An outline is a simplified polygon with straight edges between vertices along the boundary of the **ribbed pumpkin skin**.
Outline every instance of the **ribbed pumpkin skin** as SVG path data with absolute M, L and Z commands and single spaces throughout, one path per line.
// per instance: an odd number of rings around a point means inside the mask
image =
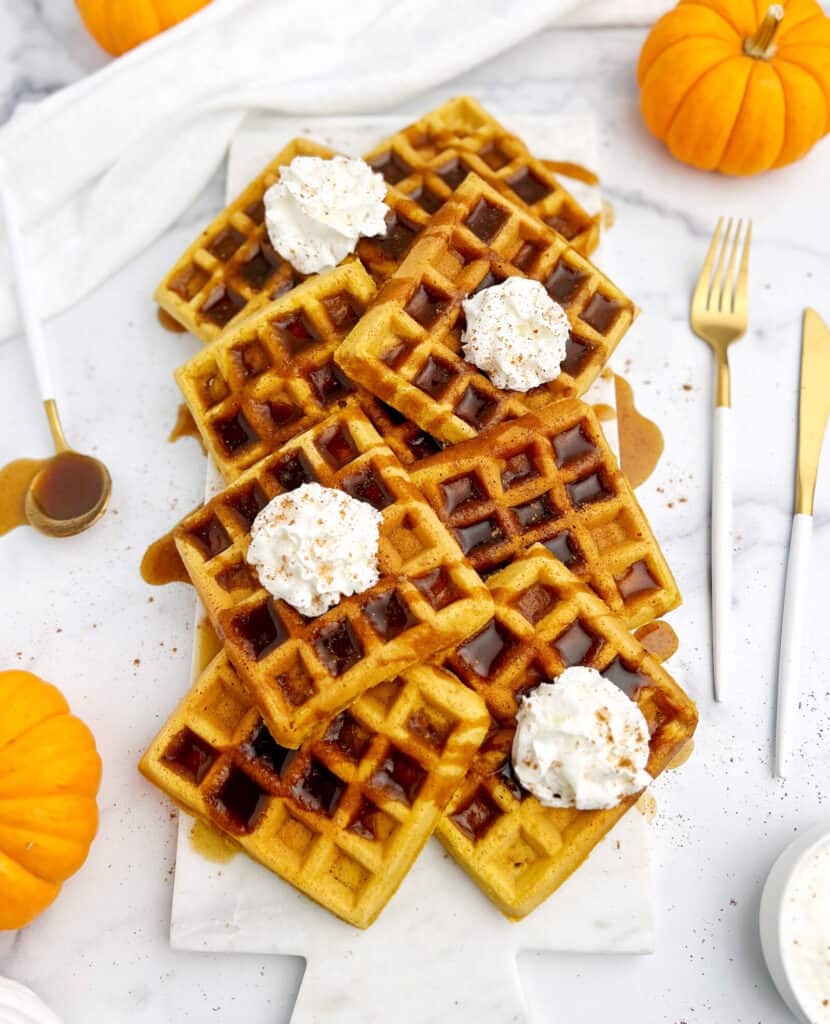
M 76 0 L 79 11 L 89 31 L 101 46 L 114 56 L 118 56 L 183 20 L 207 5 L 211 0 Z
M 101 764 L 91 732 L 80 720 L 71 715 L 67 703 L 58 690 L 30 673 L 19 671 L 0 672 L 0 930 L 23 928 L 58 896 L 62 883 L 84 863 L 98 826 L 96 798 L 101 778 Z
M 754 59 L 743 52 L 744 41 L 758 31 L 772 0 L 683 0 L 656 23 L 644 45 L 638 67 L 642 112 L 649 130 L 665 143 L 678 160 L 704 170 L 716 170 L 729 175 L 749 175 L 795 162 L 830 130 L 830 19 L 825 17 L 817 0 L 788 0 L 770 59 Z

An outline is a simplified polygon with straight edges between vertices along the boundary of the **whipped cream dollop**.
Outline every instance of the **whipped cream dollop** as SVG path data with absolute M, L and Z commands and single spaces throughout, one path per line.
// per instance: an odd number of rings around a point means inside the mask
M 276 598 L 284 600 L 306 616 L 318 616 L 339 602 L 340 598 L 365 591 L 378 581 L 378 550 L 381 513 L 367 503 L 356 499 L 339 490 L 310 483 L 272 499 L 259 513 L 252 526 L 247 560 L 256 570 L 261 584 Z
M 513 765 L 521 784 L 546 807 L 574 807 L 585 810 L 612 808 L 653 781 L 645 768 L 649 755 L 649 729 L 640 708 L 617 687 L 592 668 L 578 666 L 566 669 L 555 683 L 543 683 L 526 695 L 519 708 L 512 752 Z
M 560 373 L 570 332 L 570 324 L 562 307 L 551 298 L 539 282 L 519 277 L 510 277 L 503 282 L 480 291 L 462 302 L 467 324 L 461 340 L 465 359 L 483 370 L 497 387 L 524 392 L 557 378 Z
M 386 234 L 385 218 L 389 209 L 384 200 L 387 191 L 383 176 L 372 171 L 365 161 L 338 156 L 328 159 L 300 155 L 280 170 L 280 178 L 264 195 L 267 232 L 274 249 L 302 273 L 311 274 L 335 267 L 354 249 L 360 237 Z

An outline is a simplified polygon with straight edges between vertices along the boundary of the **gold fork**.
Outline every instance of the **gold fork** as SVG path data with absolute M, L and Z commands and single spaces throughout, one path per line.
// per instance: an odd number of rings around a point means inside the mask
M 716 359 L 716 404 L 713 428 L 713 452 L 711 520 L 712 632 L 714 696 L 719 702 L 724 697 L 727 674 L 727 653 L 732 574 L 732 510 L 729 448 L 730 444 L 730 384 L 728 347 L 745 334 L 748 324 L 748 268 L 752 226 L 749 220 L 744 231 L 743 220 L 738 220 L 733 234 L 733 219 L 729 217 L 724 234 L 724 219 L 720 217 L 692 297 L 690 319 L 693 332 L 712 348 Z M 737 278 L 735 274 L 743 232 L 743 242 Z

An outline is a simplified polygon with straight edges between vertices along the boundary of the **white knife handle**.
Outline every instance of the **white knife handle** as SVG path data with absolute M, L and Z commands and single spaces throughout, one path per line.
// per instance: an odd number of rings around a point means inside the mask
M 730 639 L 730 618 L 732 590 L 733 529 L 732 524 L 732 494 L 730 465 L 731 421 L 731 409 L 727 406 L 716 406 L 713 427 L 713 453 L 711 521 L 712 636 L 714 696 L 717 701 L 723 700 L 726 693 Z
M 776 777 L 785 777 L 791 741 L 790 713 L 795 701 L 800 679 L 804 584 L 811 547 L 813 519 L 811 515 L 798 513 L 793 517 L 786 576 L 779 656 L 774 773 Z
M 55 398 L 54 390 L 42 322 L 36 310 L 31 267 L 27 260 L 25 243 L 21 232 L 15 203 L 8 186 L 0 180 L 0 199 L 16 289 L 17 298 L 26 338 L 36 377 L 41 399 L 45 402 Z

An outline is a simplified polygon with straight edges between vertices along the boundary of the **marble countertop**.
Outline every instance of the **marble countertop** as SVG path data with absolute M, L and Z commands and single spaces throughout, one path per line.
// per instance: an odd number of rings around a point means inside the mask
M 685 768 L 655 785 L 658 951 L 650 957 L 521 956 L 520 971 L 534 1021 L 615 1019 L 623 1024 L 786 1024 L 791 1018 L 771 986 L 762 961 L 756 923 L 761 886 L 774 857 L 793 836 L 828 816 L 824 804 L 830 772 L 830 663 L 825 644 L 830 592 L 830 452 L 819 485 L 809 619 L 804 634 L 804 678 L 792 779 L 773 782 L 768 772 L 778 628 L 792 497 L 800 317 L 810 303 L 829 317 L 830 211 L 824 183 L 830 178 L 830 141 L 797 166 L 751 181 L 734 181 L 700 174 L 674 163 L 642 129 L 633 70 L 645 33 L 639 4 L 621 19 L 617 3 L 613 25 L 572 25 L 547 32 L 401 108 L 402 115 L 427 109 L 449 95 L 466 91 L 507 112 L 588 111 L 601 121 L 603 185 L 617 215 L 603 252 L 604 268 L 644 310 L 614 363 L 633 383 L 641 408 L 664 427 L 667 454 L 640 496 L 684 593 L 685 604 L 670 617 L 682 640 L 671 670 L 699 702 L 702 717 L 695 755 Z M 193 595 L 184 586 L 153 594 L 137 575 L 144 546 L 199 499 L 205 468 L 193 441 L 165 444 L 179 402 L 171 373 L 197 346 L 160 330 L 148 298 L 158 278 L 221 202 L 221 174 L 167 234 L 93 296 L 51 323 L 49 330 L 70 438 L 107 459 L 116 480 L 112 511 L 95 531 L 69 542 L 50 543 L 23 529 L 0 541 L 0 568 L 7 583 L 0 637 L 3 666 L 28 668 L 59 684 L 94 731 L 105 762 L 100 831 L 88 862 L 49 911 L 24 932 L 0 935 L 0 973 L 32 985 L 68 1023 L 234 1020 L 265 1024 L 288 1021 L 303 967 L 299 959 L 173 953 L 167 941 L 176 820 L 167 802 L 137 776 L 134 764 L 188 677 Z M 721 212 L 754 217 L 750 334 L 733 352 L 736 547 L 732 637 L 733 697 L 714 706 L 709 667 L 707 532 L 712 375 L 709 352 L 686 328 L 688 298 L 716 218 Z M 104 60 L 75 24 L 71 0 L 0 0 L 0 122 L 23 100 L 33 100 L 95 68 Z M 0 346 L 0 462 L 45 451 L 49 441 L 20 339 Z

